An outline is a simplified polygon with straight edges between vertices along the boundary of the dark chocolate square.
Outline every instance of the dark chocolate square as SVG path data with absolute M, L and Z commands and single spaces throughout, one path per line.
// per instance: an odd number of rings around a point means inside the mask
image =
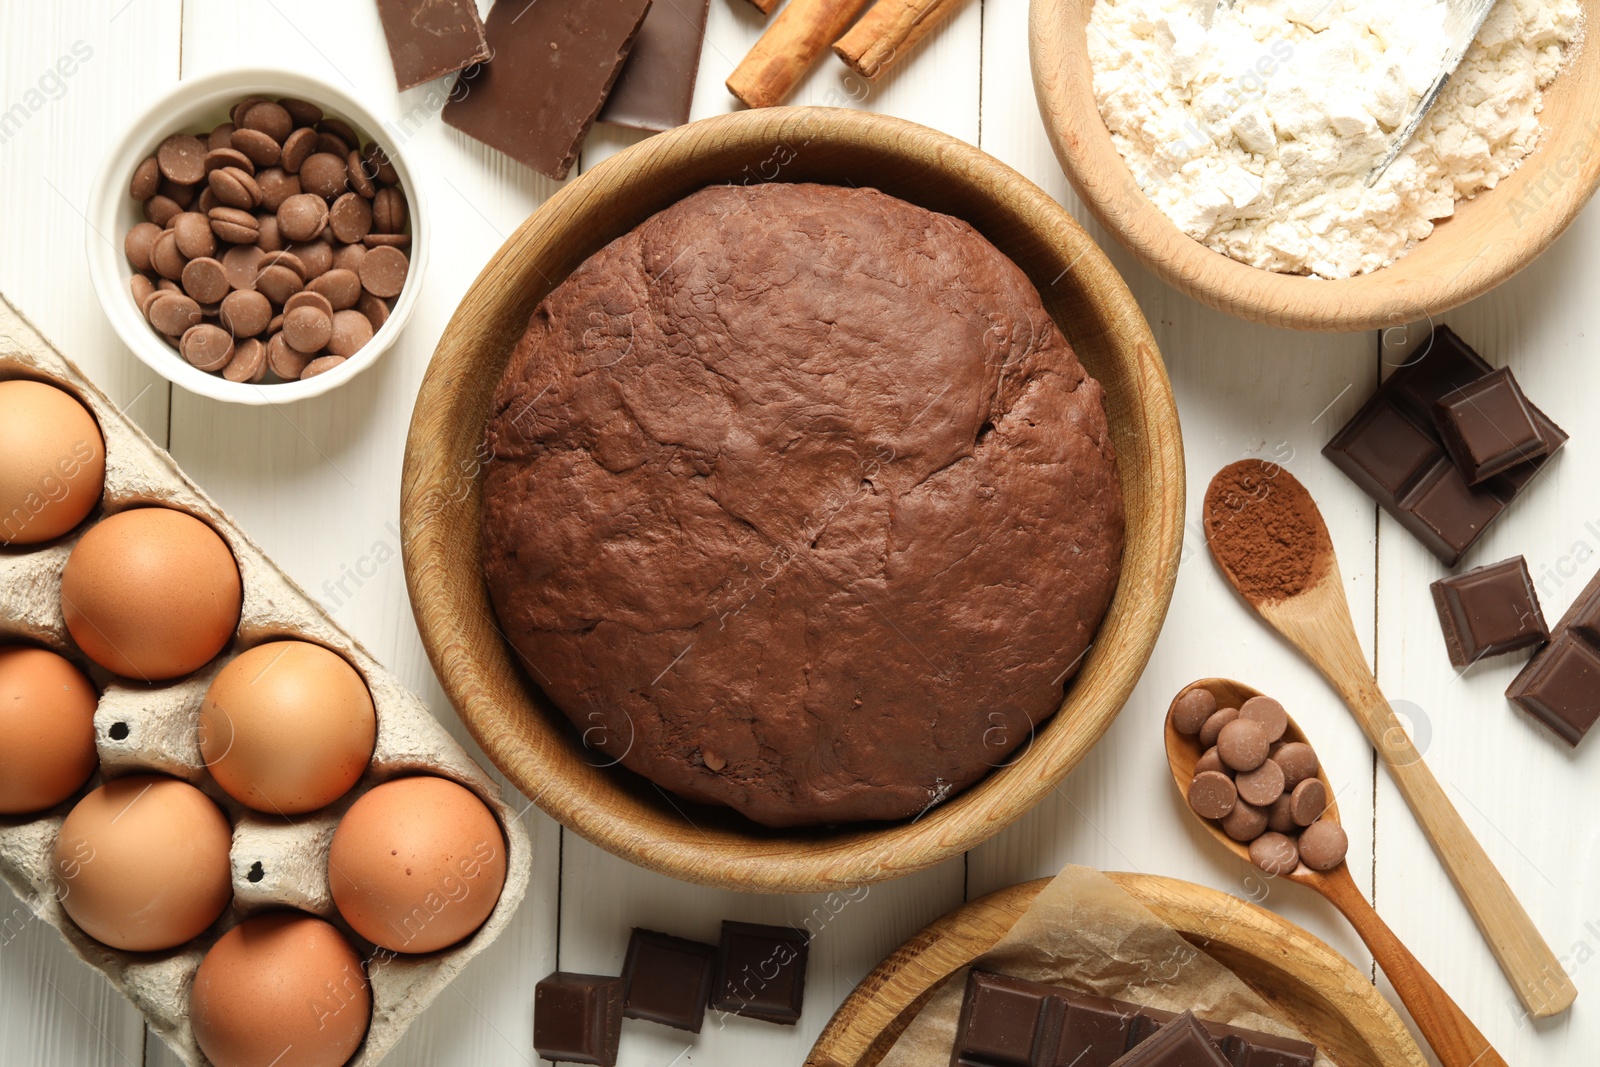
M 1495 475 L 1546 453 L 1546 443 L 1534 421 L 1531 408 L 1509 368 L 1499 368 L 1479 380 L 1448 394 L 1433 407 L 1434 424 L 1449 453 L 1470 484 L 1477 485 Z
M 625 987 L 624 1016 L 650 1021 L 694 1033 L 700 1032 L 711 989 L 717 954 L 717 947 L 648 930 L 635 928 L 632 933 L 623 972 Z
M 1430 586 L 1452 664 L 1463 669 L 1480 659 L 1504 654 L 1544 643 L 1550 635 L 1525 560 L 1521 556 L 1437 581 Z
M 557 971 L 538 983 L 535 990 L 534 1043 L 538 1056 L 551 1060 L 615 1067 L 620 1041 L 623 1012 L 623 982 L 622 978 Z
M 1033 1067 L 1052 1046 L 1056 1018 L 1061 1010 L 1052 987 L 1003 975 L 970 971 L 951 1060 L 951 1067 Z
M 809 938 L 804 931 L 790 928 L 724 921 L 711 1002 L 712 1008 L 781 1025 L 794 1025 L 802 1011 Z
M 1116 1062 L 1112 1067 L 1233 1067 L 1192 1012 L 1185 1012 L 1174 1021 L 1165 1025 L 1153 1036 L 1135 1046 Z
M 1570 745 L 1576 746 L 1600 717 L 1600 652 L 1573 632 L 1558 633 L 1549 646 L 1529 663 L 1513 682 L 1506 694 L 1509 698 L 1546 725 Z
M 442 76 L 488 60 L 492 57 L 486 42 L 484 27 L 474 0 L 378 0 L 377 6 L 390 53 L 398 88 L 403 91 Z
M 1423 426 L 1432 426 L 1432 409 L 1443 397 L 1488 375 L 1494 369 L 1447 326 L 1437 326 L 1420 351 L 1412 354 L 1385 382 L 1383 388 L 1393 400 L 1413 421 Z
M 1139 1017 L 1128 1010 L 1128 1005 L 1106 998 L 1073 993 L 1062 997 L 1064 1008 L 1060 1022 L 1060 1029 L 1053 1057 L 1042 1061 L 1050 1067 L 1110 1067 L 1133 1043 L 1132 1034 L 1135 1021 Z
M 1380 396 L 1369 402 L 1325 449 L 1325 454 L 1381 503 L 1393 508 L 1409 487 L 1443 455 L 1442 448 L 1432 435 L 1417 427 L 1384 397 Z
M 599 122 L 662 132 L 684 124 L 689 120 L 709 11 L 709 0 L 661 0 L 653 5 L 640 28 L 631 52 L 599 116 Z
M 1423 477 L 1419 484 L 1402 500 L 1397 518 L 1448 566 L 1453 566 L 1508 505 L 1492 492 L 1469 486 L 1461 472 L 1447 456 L 1441 454 L 1440 460 Z

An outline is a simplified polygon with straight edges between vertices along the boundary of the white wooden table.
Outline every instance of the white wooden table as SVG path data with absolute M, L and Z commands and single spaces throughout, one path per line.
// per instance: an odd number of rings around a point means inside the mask
M 264 547 L 470 744 L 433 677 L 414 627 L 398 557 L 398 493 L 402 451 L 413 399 L 439 333 L 483 262 L 555 186 L 437 121 L 437 84 L 398 95 L 371 0 L 77 0 L 61 4 L 2 0 L 0 17 L 0 289 L 141 423 Z M 1090 222 L 1138 297 L 1164 351 L 1186 431 L 1190 521 L 1175 601 L 1146 676 L 1108 736 L 1044 805 L 964 858 L 872 890 L 829 923 L 813 945 L 804 1021 L 792 1030 L 737 1018 L 690 1041 L 665 1028 L 630 1022 L 622 1045 L 624 1065 L 799 1063 L 835 1006 L 881 957 L 921 926 L 968 898 L 1075 863 L 1184 877 L 1258 900 L 1263 883 L 1211 845 L 1179 807 L 1160 751 L 1159 726 L 1171 693 L 1201 675 L 1235 676 L 1282 698 L 1318 742 L 1352 837 L 1351 867 L 1389 922 L 1513 1064 L 1595 1064 L 1600 1018 L 1592 991 L 1563 1019 L 1528 1022 L 1392 784 L 1329 687 L 1243 608 L 1208 560 L 1195 516 L 1208 476 L 1228 460 L 1259 454 L 1282 462 L 1306 483 L 1326 511 L 1361 633 L 1390 697 L 1409 703 L 1415 737 L 1441 781 L 1583 990 L 1600 980 L 1600 759 L 1592 742 L 1574 753 L 1508 705 L 1501 694 L 1522 660 L 1511 656 L 1457 675 L 1447 659 L 1427 587 L 1444 570 L 1317 453 L 1369 392 L 1402 334 L 1309 335 L 1252 326 L 1204 308 L 1154 280 Z M 374 369 L 334 394 L 281 409 L 222 405 L 173 389 L 135 360 L 108 327 L 87 280 L 82 211 L 100 154 L 145 102 L 187 75 L 258 63 L 291 66 L 349 86 L 385 117 L 409 116 L 438 235 L 422 298 L 405 337 Z M 396 1064 L 531 1064 L 532 986 L 553 968 L 616 973 L 633 924 L 714 941 L 721 918 L 800 922 L 820 901 L 714 892 L 641 871 L 562 830 L 535 808 L 524 816 L 537 848 L 535 882 L 513 926 L 420 1018 L 389 1061 Z M 1591 210 L 1543 259 L 1497 292 L 1445 317 L 1494 364 L 1512 363 L 1530 396 L 1575 435 L 1565 454 L 1466 559 L 1473 565 L 1526 554 L 1553 620 L 1600 562 L 1600 429 L 1585 412 L 1600 383 L 1590 332 L 1600 321 L 1591 269 L 1600 269 L 1600 218 Z M 793 102 L 870 108 L 927 124 L 979 145 L 1042 185 L 1088 223 L 1049 149 L 1033 99 L 1026 48 L 1027 0 L 969 0 L 963 11 L 894 74 L 870 90 L 829 58 L 799 90 Z M 129 1004 L 0 889 L 0 1066 L 173 1064 Z M 721 82 L 760 32 L 761 22 L 744 0 L 713 0 L 695 117 L 732 109 Z M 1370 957 L 1330 907 L 1295 886 L 1271 885 L 1264 902 L 1370 969 Z M 640 135 L 599 127 L 582 158 L 590 166 Z M 45 76 L 80 41 L 93 55 L 62 83 Z

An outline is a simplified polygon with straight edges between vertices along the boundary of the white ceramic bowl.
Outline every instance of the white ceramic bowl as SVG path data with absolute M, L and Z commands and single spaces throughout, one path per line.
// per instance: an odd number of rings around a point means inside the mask
M 374 363 L 406 326 L 420 291 L 430 244 L 429 224 L 421 183 L 402 146 L 389 137 L 377 115 L 346 92 L 320 80 L 299 73 L 262 68 L 226 71 L 183 81 L 146 108 L 104 158 L 93 185 L 87 209 L 86 250 L 91 279 L 102 307 L 122 339 L 142 361 L 168 380 L 194 393 L 222 401 L 250 404 L 289 402 L 323 394 L 349 381 Z M 140 204 L 129 196 L 128 186 L 135 167 L 167 137 L 178 132 L 200 133 L 228 120 L 228 110 L 242 97 L 257 94 L 276 98 L 286 96 L 312 101 L 384 147 L 399 175 L 408 203 L 412 240 L 408 278 L 384 325 L 362 349 L 335 369 L 307 380 L 285 383 L 237 383 L 193 367 L 144 319 L 130 292 L 133 269 L 123 251 L 123 237 L 133 225 L 144 220 Z

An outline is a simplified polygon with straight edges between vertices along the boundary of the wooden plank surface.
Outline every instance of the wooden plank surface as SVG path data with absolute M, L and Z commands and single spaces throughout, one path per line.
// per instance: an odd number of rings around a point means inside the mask
M 437 336 L 484 260 L 556 186 L 439 122 L 437 90 L 395 91 L 373 4 L 274 0 L 246 6 L 217 0 L 105 0 L 93 3 L 0 5 L 0 104 L 11 109 L 78 40 L 93 54 L 0 144 L 0 197 L 10 210 L 0 253 L 0 287 L 143 425 L 300 582 L 420 694 L 471 749 L 434 680 L 415 633 L 398 558 L 398 467 L 412 400 Z M 1447 662 L 1426 586 L 1443 570 L 1317 454 L 1405 345 L 1402 335 L 1308 335 L 1251 326 L 1203 308 L 1155 281 L 1091 225 L 1146 311 L 1169 366 L 1186 432 L 1191 522 L 1172 612 L 1146 677 L 1107 738 L 1050 801 L 965 859 L 838 901 L 714 893 L 645 873 L 565 833 L 535 808 L 525 815 L 538 856 L 535 883 L 513 928 L 421 1018 L 390 1061 L 399 1064 L 531 1064 L 532 984 L 555 967 L 616 971 L 632 924 L 713 940 L 721 918 L 819 923 L 804 1020 L 792 1031 L 736 1019 L 692 1039 L 643 1022 L 628 1025 L 624 1065 L 797 1063 L 845 993 L 903 938 L 964 899 L 1074 863 L 1184 877 L 1263 903 L 1320 936 L 1370 974 L 1370 957 L 1333 911 L 1306 891 L 1268 881 L 1220 853 L 1189 821 L 1170 785 L 1160 747 L 1160 719 L 1173 692 L 1200 675 L 1231 675 L 1282 698 L 1314 739 L 1339 789 L 1356 878 L 1398 932 L 1512 1063 L 1579 1064 L 1600 1036 L 1600 1016 L 1580 1006 L 1570 1017 L 1536 1025 L 1521 1020 L 1510 990 L 1354 722 L 1322 680 L 1233 596 L 1207 556 L 1196 520 L 1207 477 L 1227 461 L 1253 454 L 1282 462 L 1307 484 L 1327 515 L 1360 634 L 1390 696 L 1414 706 L 1419 745 L 1495 861 L 1585 988 L 1600 971 L 1600 829 L 1586 823 L 1600 793 L 1586 747 L 1573 753 L 1506 704 L 1501 694 L 1521 658 L 1483 665 L 1458 678 Z M 349 86 L 416 149 L 438 234 L 425 292 L 405 337 L 367 374 L 332 395 L 289 407 L 246 409 L 177 393 L 132 358 L 101 315 L 84 271 L 82 207 L 102 150 L 142 105 L 182 76 L 251 63 L 295 67 Z M 1600 564 L 1600 488 L 1584 466 L 1597 456 L 1583 402 L 1600 388 L 1586 278 L 1600 263 L 1600 222 L 1583 218 L 1549 255 L 1499 291 L 1445 318 L 1492 362 L 1513 364 L 1531 397 L 1576 435 L 1564 456 L 1468 558 L 1469 565 L 1526 553 L 1553 619 Z M 1084 220 L 1040 126 L 1026 56 L 1027 0 L 973 0 L 877 85 L 868 86 L 829 57 L 797 89 L 793 102 L 880 110 L 936 127 L 979 145 L 1043 186 Z M 8 921 L 17 903 L 0 891 L 0 1064 L 171 1064 L 159 1041 L 145 1039 L 137 1013 L 38 923 Z M 746 0 L 713 0 L 694 117 L 733 109 L 722 82 L 763 25 Z M 583 153 L 586 168 L 644 135 L 600 126 Z

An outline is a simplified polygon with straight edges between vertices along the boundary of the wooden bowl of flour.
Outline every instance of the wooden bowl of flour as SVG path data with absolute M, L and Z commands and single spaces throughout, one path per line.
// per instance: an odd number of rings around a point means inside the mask
M 1499 186 L 1457 203 L 1454 218 L 1438 223 L 1433 233 L 1392 265 L 1350 279 L 1326 280 L 1277 273 L 1249 266 L 1214 251 L 1182 232 L 1140 189 L 1112 141 L 1095 100 L 1085 34 L 1094 0 L 1031 0 L 1030 49 L 1037 101 L 1053 148 L 1077 194 L 1100 221 L 1142 264 L 1180 291 L 1219 310 L 1265 324 L 1308 330 L 1353 331 L 1403 324 L 1443 312 L 1490 291 L 1529 264 L 1563 232 L 1591 197 L 1600 179 L 1600 50 L 1579 43 L 1555 81 L 1544 92 L 1541 142 Z M 1600 15 L 1600 0 L 1583 0 L 1585 21 L 1592 26 Z
M 1150 330 L 1127 286 L 1086 232 L 1045 192 L 970 144 L 902 120 L 841 108 L 771 108 L 716 117 L 649 138 L 569 183 L 515 231 L 470 287 L 439 342 L 416 402 L 405 456 L 401 500 L 405 568 L 420 635 L 445 691 L 472 735 L 507 778 L 560 823 L 620 857 L 683 880 L 746 891 L 809 892 L 869 884 L 921 869 L 977 846 L 1047 797 L 1111 725 L 1144 669 L 1170 601 L 1182 542 L 1184 484 L 1182 444 L 1171 390 Z M 483 572 L 480 535 L 484 430 L 496 385 L 537 304 L 588 257 L 676 201 L 709 185 L 758 179 L 869 186 L 923 207 L 965 219 L 1028 274 L 1085 368 L 1101 381 L 1125 499 L 1126 537 L 1121 580 L 1096 638 L 1058 711 L 1019 757 L 915 820 L 789 830 L 763 828 L 728 809 L 690 805 L 581 746 L 579 733 L 534 684 L 539 665 L 521 662 L 499 631 Z

